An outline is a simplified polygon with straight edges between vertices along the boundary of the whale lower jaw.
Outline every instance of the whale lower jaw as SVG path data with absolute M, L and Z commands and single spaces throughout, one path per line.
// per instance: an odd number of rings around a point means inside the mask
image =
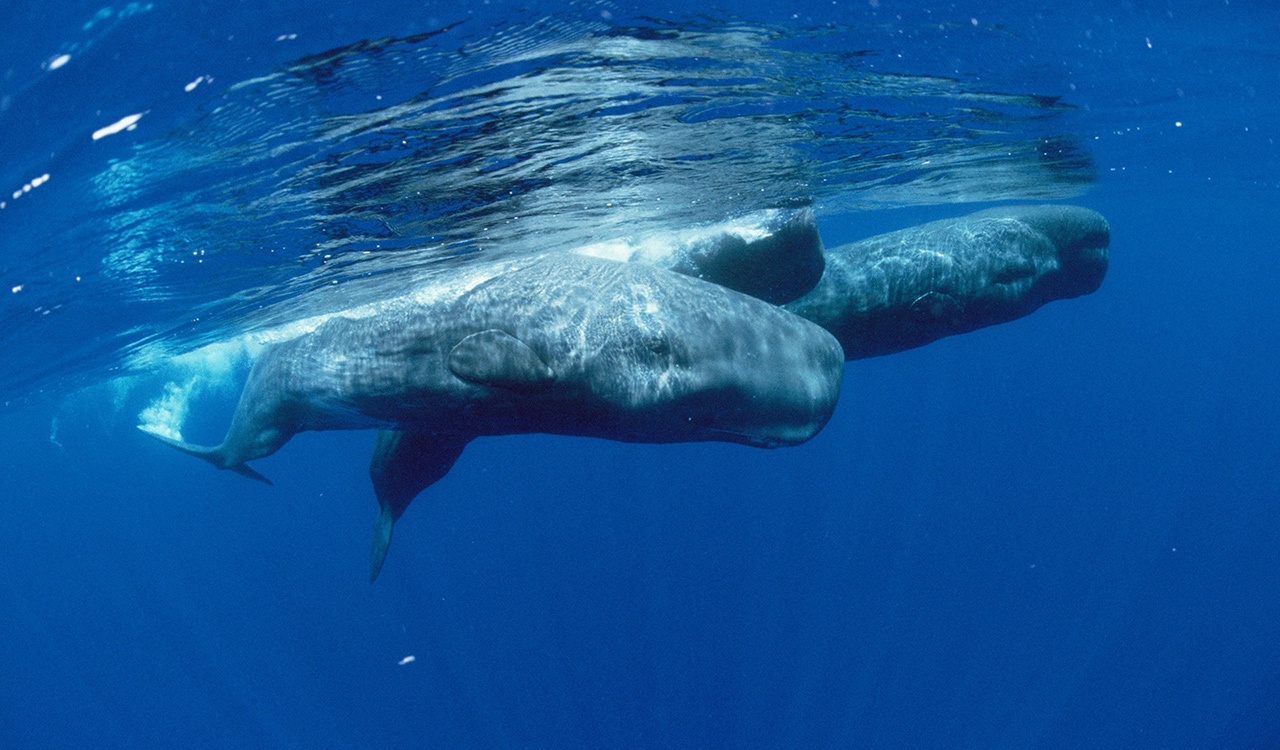
M 770 449 L 798 445 L 808 440 L 816 434 L 817 430 L 809 430 L 795 436 L 762 435 L 723 429 L 707 429 L 707 440 L 712 441 L 737 443 L 753 447 Z

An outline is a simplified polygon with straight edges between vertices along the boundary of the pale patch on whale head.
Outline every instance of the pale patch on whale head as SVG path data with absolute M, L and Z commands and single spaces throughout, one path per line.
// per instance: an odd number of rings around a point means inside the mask
M 712 224 L 649 233 L 639 237 L 621 238 L 589 244 L 573 250 L 576 254 L 624 262 L 639 262 L 662 267 L 671 267 L 687 254 L 701 248 L 723 246 L 731 246 L 734 241 L 749 243 L 764 239 L 777 232 L 777 225 L 790 214 L 780 209 L 766 209 Z

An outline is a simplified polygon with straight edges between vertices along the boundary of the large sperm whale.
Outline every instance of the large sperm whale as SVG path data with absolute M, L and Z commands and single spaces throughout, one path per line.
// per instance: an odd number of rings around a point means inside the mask
M 753 218 L 750 226 L 758 232 L 753 240 L 723 228 L 673 240 L 663 251 L 635 251 L 624 256 L 632 262 L 656 264 L 774 301 L 790 301 L 782 307 L 825 328 L 839 339 L 847 360 L 883 355 L 921 346 L 937 339 L 1024 317 L 1049 301 L 1088 294 L 1099 287 L 1108 266 L 1109 226 L 1099 212 L 1063 204 L 1001 207 L 910 228 L 823 250 L 813 213 L 805 209 Z M 444 442 L 435 436 L 384 430 L 378 434 L 369 470 L 382 513 L 398 519 L 416 495 L 444 476 L 465 447 L 465 441 Z M 377 575 L 388 540 L 375 541 L 373 575 Z
M 992 208 L 955 219 L 937 221 L 825 250 L 825 268 L 814 289 L 782 307 L 827 329 L 840 340 L 847 360 L 884 355 L 918 347 L 938 339 L 1021 318 L 1049 302 L 1088 294 L 1099 288 L 1108 267 L 1110 230 L 1104 216 L 1087 208 L 1064 205 L 1033 205 Z
M 395 491 L 402 473 L 428 485 L 446 473 L 467 442 L 478 436 L 541 432 L 639 442 L 725 441 L 763 447 L 798 444 L 815 435 L 829 419 L 838 396 L 844 358 L 838 342 L 825 330 L 776 306 L 720 286 L 649 265 L 563 253 L 464 275 L 374 307 L 335 315 L 307 333 L 266 348 L 253 365 L 222 444 L 202 447 L 149 432 L 154 438 L 222 468 L 265 479 L 246 463 L 273 453 L 303 430 L 386 428 L 406 433 L 379 437 L 379 455 L 387 460 L 374 477 L 380 504 L 371 561 L 371 576 L 377 576 L 395 521 L 413 496 Z M 410 446 L 413 464 L 397 468 Z

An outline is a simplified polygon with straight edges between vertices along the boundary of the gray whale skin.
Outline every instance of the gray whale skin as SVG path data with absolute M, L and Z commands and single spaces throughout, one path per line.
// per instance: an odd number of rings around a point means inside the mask
M 381 433 L 371 470 L 380 505 L 371 560 L 371 577 L 377 576 L 395 521 L 416 493 L 445 474 L 471 438 L 486 435 L 541 432 L 637 442 L 723 441 L 766 447 L 803 443 L 828 421 L 838 397 L 844 358 L 838 342 L 823 329 L 773 305 L 717 285 L 652 266 L 561 253 L 499 270 L 480 282 L 460 280 L 430 299 L 400 298 L 376 316 L 335 315 L 309 333 L 267 348 L 253 365 L 222 444 L 212 447 L 197 446 L 148 432 L 154 438 L 222 468 L 267 481 L 245 463 L 269 455 L 304 430 L 381 428 L 404 431 Z
M 664 267 L 762 298 L 825 328 L 838 339 L 845 358 L 851 360 L 903 351 L 946 337 L 1024 317 L 1048 302 L 1092 293 L 1100 286 L 1108 265 L 1109 226 L 1099 213 L 1074 205 L 1005 206 L 914 227 L 823 250 L 813 216 L 808 210 L 784 214 L 763 239 L 746 243 L 728 234 L 677 246 Z M 533 395 L 543 388 L 538 352 L 517 335 L 507 341 L 505 328 L 483 329 L 484 310 L 470 310 L 463 326 L 429 326 L 432 340 L 474 329 L 445 356 L 438 342 L 432 356 L 455 376 L 475 386 L 495 388 L 478 401 L 492 418 L 481 428 L 450 430 L 447 423 L 468 424 L 455 406 L 433 415 L 425 426 L 383 413 L 369 470 L 380 507 L 370 559 L 371 580 L 376 577 L 385 557 L 394 524 L 416 495 L 445 475 L 475 435 L 537 431 L 653 441 L 724 440 L 760 445 L 799 443 L 819 430 L 830 413 L 837 391 L 813 400 L 812 418 L 798 418 L 808 428 L 752 429 L 742 423 L 703 427 L 662 418 L 662 409 L 632 411 L 630 427 L 588 419 L 565 424 L 563 417 L 516 405 L 519 394 Z M 254 436 L 234 422 L 222 447 L 203 448 L 152 435 L 163 442 L 254 478 L 266 480 L 242 462 L 271 453 L 298 430 L 369 426 L 338 399 L 325 408 L 321 392 L 306 394 L 312 376 L 326 369 L 314 358 L 334 348 L 325 335 L 268 352 L 271 364 L 256 364 L 251 384 L 260 369 L 302 388 L 301 402 L 309 404 L 319 417 L 349 422 L 314 424 L 289 419 Z M 570 272 L 583 279 L 612 267 L 605 261 L 572 260 L 575 256 L 558 256 L 550 268 L 544 262 L 496 284 L 511 294 L 488 321 L 512 312 L 509 300 L 540 299 L 542 287 L 557 288 L 557 275 Z M 602 288 L 566 295 L 558 313 L 547 304 L 517 314 L 562 329 L 578 305 L 600 310 Z M 615 395 L 628 392 L 625 375 L 645 357 L 632 363 L 616 361 L 603 369 L 621 380 L 602 390 Z M 689 290 L 686 305 L 705 315 L 717 305 L 701 285 Z M 242 399 L 235 419 L 264 424 L 261 411 L 261 398 Z M 642 337 L 647 329 L 638 318 L 617 329 L 623 339 Z M 472 300 L 469 307 L 493 305 L 502 298 L 491 291 Z M 448 317 L 469 306 L 460 299 L 432 313 Z M 797 372 L 816 384 L 813 356 Z M 370 344 L 377 336 L 366 330 L 361 340 L 348 340 L 347 348 Z M 681 312 L 670 309 L 668 320 L 679 328 Z M 759 336 L 777 323 L 760 321 Z M 573 268 L 602 264 L 599 272 Z M 666 272 L 656 268 L 652 281 L 659 281 Z M 645 275 L 613 267 L 613 273 Z M 729 361 L 715 356 L 701 364 Z M 276 406 L 286 416 L 296 408 Z M 506 400 L 490 396 L 509 390 Z
M 748 243 L 728 235 L 677 248 L 666 267 L 775 302 L 788 302 L 782 307 L 827 329 L 839 339 L 847 360 L 883 355 L 925 345 L 935 340 L 1024 317 L 1048 302 L 1092 293 L 1100 286 L 1108 265 L 1109 227 L 1103 215 L 1086 208 L 1064 205 L 1028 205 L 993 208 L 954 219 L 941 220 L 823 250 L 813 214 L 805 210 L 784 215 L 763 239 Z M 466 441 L 448 443 L 434 436 L 380 430 L 369 471 L 381 509 L 397 519 L 416 495 L 444 476 L 460 454 Z M 389 542 L 390 524 L 375 526 L 375 557 L 379 564 Z
M 1087 208 L 1065 205 L 1025 205 L 993 208 L 958 218 L 932 222 L 825 250 L 825 268 L 815 288 L 783 307 L 824 327 L 839 339 L 848 360 L 884 355 L 918 347 L 938 339 L 1021 318 L 1049 302 L 1088 294 L 1099 288 L 1108 267 L 1110 228 L 1102 215 Z

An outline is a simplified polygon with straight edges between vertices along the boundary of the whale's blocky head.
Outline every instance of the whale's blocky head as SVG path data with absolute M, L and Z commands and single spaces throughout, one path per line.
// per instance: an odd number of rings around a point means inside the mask
M 989 213 L 1020 222 L 1029 230 L 1044 237 L 1048 245 L 1028 243 L 1021 246 L 1027 253 L 1040 255 L 1041 274 L 1034 281 L 1035 295 L 1040 303 L 1090 294 L 1099 288 L 1107 271 L 1109 260 L 1110 229 L 1107 221 L 1100 213 L 1083 207 L 1066 205 L 1032 205 L 995 209 Z
M 836 334 L 849 360 L 882 355 L 922 346 L 938 339 L 1021 318 L 1049 302 L 1089 294 L 1100 286 L 1108 265 L 1109 226 L 1096 211 L 1075 206 L 1033 205 L 992 208 L 955 219 L 933 222 L 829 249 L 823 278 L 812 292 L 784 307 Z
M 844 358 L 838 342 L 822 328 L 768 303 L 710 283 L 651 266 L 568 255 L 551 257 L 475 291 L 479 305 L 501 298 L 531 301 L 510 333 L 528 346 L 553 374 L 526 393 L 519 410 L 529 418 L 541 421 L 538 431 L 593 435 L 636 442 L 727 441 L 767 447 L 800 443 L 816 434 L 830 417 L 838 396 Z
M 1017 319 L 1052 301 L 1086 295 L 1098 289 L 1107 271 L 1110 235 L 1108 223 L 1100 213 L 1083 207 L 1064 205 L 1028 205 L 1001 207 L 978 212 L 951 222 L 939 222 L 903 232 L 928 232 L 933 244 L 926 249 L 944 254 L 947 272 L 936 274 L 944 290 L 961 304 L 972 325 L 960 326 L 969 329 Z

